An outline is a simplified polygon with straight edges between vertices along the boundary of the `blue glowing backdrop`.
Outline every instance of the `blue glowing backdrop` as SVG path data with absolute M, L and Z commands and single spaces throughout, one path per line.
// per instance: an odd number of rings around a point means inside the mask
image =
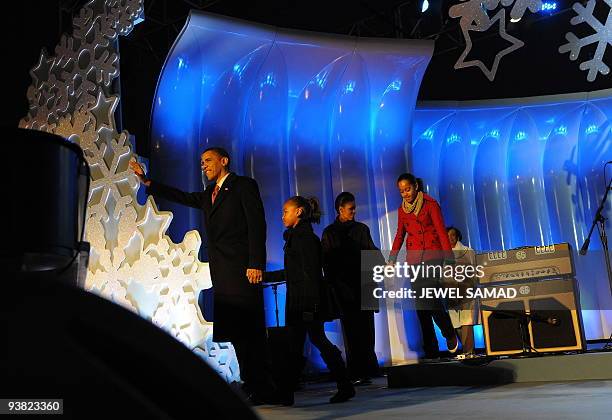
M 605 189 L 603 165 L 612 159 L 612 136 L 609 128 L 612 117 L 612 90 L 591 93 L 523 99 L 464 103 L 419 103 L 414 117 L 413 148 L 414 172 L 424 178 L 429 193 L 440 200 L 446 222 L 462 230 L 465 244 L 477 250 L 499 250 L 531 245 L 544 245 L 562 242 L 569 242 L 575 251 L 582 246 Z M 595 231 L 586 257 L 574 254 L 586 339 L 602 339 L 609 337 L 612 327 L 612 303 L 600 242 Z M 603 216 L 612 217 L 609 198 Z M 477 330 L 477 344 L 483 345 L 482 330 Z M 612 234 L 612 229 L 609 222 L 607 228 L 608 235 Z M 608 181 L 612 174 L 609 168 Z
M 611 123 L 612 92 L 533 99 L 462 104 L 420 104 L 415 112 L 415 102 L 423 74 L 431 57 L 433 45 L 425 41 L 361 39 L 272 28 L 203 13 L 192 13 L 168 56 L 157 87 L 152 117 L 151 168 L 154 178 L 192 192 L 203 188 L 198 156 L 204 148 L 214 145 L 226 147 L 232 155 L 231 170 L 257 179 L 265 206 L 268 229 L 268 270 L 282 266 L 282 237 L 281 208 L 285 199 L 294 194 L 319 197 L 325 214 L 317 233 L 334 219 L 333 199 L 341 190 L 351 191 L 357 195 L 358 219 L 369 225 L 377 244 L 388 249 L 394 234 L 400 200 L 395 184 L 397 176 L 408 169 L 424 179 L 426 190 L 440 201 L 446 222 L 462 229 L 465 244 L 477 250 L 507 249 L 519 246 L 569 242 L 575 249 L 581 246 L 603 191 L 602 164 L 612 159 Z M 602 338 L 610 334 L 612 315 L 604 309 L 612 307 L 600 253 L 591 252 L 591 260 L 576 258 L 587 339 Z M 414 358 L 421 344 L 415 315 L 401 307 L 386 307 L 376 317 L 376 349 L 380 362 L 391 363 Z M 169 233 L 178 242 L 187 230 L 201 228 L 199 211 L 160 201 L 160 207 L 175 214 Z M 327 335 L 342 348 L 342 336 L 338 323 L 326 324 Z M 269 325 L 275 324 L 273 296 L 269 290 L 266 295 L 266 318 Z M 284 289 L 279 290 L 280 323 L 284 324 Z M 313 368 L 322 366 L 318 355 L 310 354 Z M 590 249 L 602 249 L 595 236 Z M 477 328 L 477 344 L 482 345 L 482 331 Z M 605 214 L 612 216 L 609 204 Z
M 396 221 L 393 213 L 400 201 L 393 184 L 397 176 L 411 166 L 412 116 L 420 83 L 432 53 L 433 43 L 426 41 L 364 39 L 278 29 L 193 11 L 165 62 L 157 88 L 152 117 L 151 168 L 154 178 L 188 191 L 203 189 L 199 160 L 200 150 L 213 145 L 225 147 L 232 155 L 231 170 L 252 177 L 258 181 L 265 206 L 268 229 L 268 269 L 280 268 L 283 260 L 281 209 L 284 201 L 292 195 L 317 196 L 322 204 L 324 215 L 317 233 L 334 220 L 333 200 L 338 193 L 347 190 L 356 194 L 359 219 L 369 225 L 376 242 L 383 247 L 389 247 Z M 200 212 L 159 200 L 160 207 L 172 211 L 175 217 L 168 233 L 178 241 L 188 229 L 200 228 Z M 389 360 L 386 312 L 377 316 L 379 336 L 377 348 L 381 361 Z M 266 292 L 266 318 L 270 326 L 275 323 L 273 293 Z M 342 347 L 342 336 L 337 322 L 326 325 L 329 338 Z M 280 323 L 284 323 L 284 289 L 279 289 Z M 318 356 L 312 356 L 314 368 L 321 364 Z

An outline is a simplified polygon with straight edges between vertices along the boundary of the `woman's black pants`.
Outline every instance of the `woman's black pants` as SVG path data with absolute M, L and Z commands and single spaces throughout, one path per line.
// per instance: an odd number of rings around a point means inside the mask
M 347 354 L 347 366 L 350 378 L 353 380 L 369 377 L 375 377 L 379 375 L 379 366 L 375 351 L 375 342 L 374 311 L 361 310 L 359 307 L 344 309 L 341 321 L 344 334 L 346 354 Z

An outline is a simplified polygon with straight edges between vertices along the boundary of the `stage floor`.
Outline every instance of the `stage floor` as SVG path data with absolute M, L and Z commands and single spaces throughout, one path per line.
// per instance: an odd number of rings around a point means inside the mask
M 612 408 L 611 398 L 612 392 L 612 380 L 551 383 L 514 383 L 506 385 L 482 387 L 438 387 L 389 389 L 386 378 L 377 378 L 373 385 L 358 388 L 358 395 L 350 402 L 333 405 L 327 402 L 336 386 L 332 383 L 309 384 L 306 389 L 296 394 L 296 403 L 294 407 L 277 407 L 267 406 L 257 407 L 258 414 L 264 419 L 335 419 L 339 418 L 362 419 L 466 419 L 472 420 L 477 419 L 513 420 L 520 419 L 598 419 L 611 418 Z
M 602 380 L 612 380 L 612 352 L 606 351 L 583 353 L 537 355 L 533 357 L 478 358 L 463 362 L 455 360 L 431 363 L 417 363 L 393 366 L 387 369 L 389 388 L 432 386 L 487 386 L 502 385 L 511 383 L 556 382 Z

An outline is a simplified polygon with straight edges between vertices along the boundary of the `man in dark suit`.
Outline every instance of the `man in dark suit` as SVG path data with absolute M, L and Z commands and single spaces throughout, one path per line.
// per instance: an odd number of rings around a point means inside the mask
M 214 291 L 214 323 L 213 342 L 233 342 L 247 393 L 254 404 L 278 402 L 278 393 L 270 377 L 267 359 L 262 289 L 259 285 L 266 262 L 266 226 L 264 209 L 256 180 L 229 172 L 230 156 L 223 148 L 211 147 L 201 154 L 201 169 L 211 183 L 204 192 L 188 193 L 146 178 L 142 167 L 136 162 L 130 162 L 130 166 L 143 184 L 147 186 L 147 193 L 168 200 L 203 210 L 205 231 L 208 243 L 209 265 Z

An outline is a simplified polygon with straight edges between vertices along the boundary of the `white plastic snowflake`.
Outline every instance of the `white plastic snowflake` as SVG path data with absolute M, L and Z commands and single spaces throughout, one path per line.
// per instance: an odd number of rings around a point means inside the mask
M 505 8 L 513 6 L 510 12 L 511 19 L 515 20 L 520 20 L 524 15 L 528 8 L 533 14 L 542 9 L 542 0 L 460 0 L 463 2 L 451 6 L 449 10 L 449 16 L 453 18 L 461 17 L 460 26 L 463 28 L 469 27 L 473 30 L 478 30 L 483 28 L 489 26 L 490 19 L 487 10 L 491 11 L 497 9 L 500 4 Z
M 567 43 L 559 47 L 559 53 L 570 52 L 570 60 L 574 61 L 578 59 L 581 49 L 584 47 L 597 43 L 597 47 L 594 55 L 592 59 L 582 62 L 579 67 L 582 70 L 588 70 L 587 79 L 589 82 L 593 82 L 599 73 L 607 76 L 611 70 L 603 61 L 606 50 L 608 44 L 612 45 L 612 0 L 603 0 L 609 6 L 609 12 L 605 24 L 602 24 L 594 15 L 594 9 L 596 4 L 596 0 L 589 0 L 586 7 L 579 3 L 574 3 L 573 10 L 578 14 L 571 19 L 570 23 L 575 26 L 582 23 L 587 23 L 596 33 L 579 39 L 574 33 L 570 32 L 566 34 Z
M 229 381 L 238 380 L 237 360 L 231 344 L 219 344 L 214 351 L 204 351 L 212 340 L 213 323 L 206 322 L 198 308 L 197 297 L 200 291 L 212 287 L 207 264 L 197 259 L 202 239 L 196 231 L 188 232 L 180 244 L 173 243 L 166 233 L 173 215 L 158 209 L 151 196 L 143 207 L 135 200 L 139 184 L 127 165 L 133 154 L 128 131 L 118 131 L 114 116 L 120 95 L 113 94 L 112 81 L 119 76 L 119 57 L 116 41 L 119 35 L 127 35 L 143 13 L 143 0 L 94 0 L 85 4 L 74 21 L 73 36 L 63 35 L 53 57 L 42 51 L 38 64 L 31 71 L 32 83 L 27 92 L 30 108 L 28 113 L 20 122 L 21 127 L 53 132 L 78 143 L 83 150 L 91 171 L 90 193 L 87 210 L 86 237 L 91 249 L 85 288 L 135 312 L 169 332 L 178 340 L 202 356 Z
M 533 13 L 537 13 L 542 7 L 542 0 L 486 0 L 482 3 L 488 10 L 493 10 L 498 7 L 500 3 L 505 7 L 509 6 L 514 4 L 511 10 L 510 15 L 511 19 L 516 20 L 521 19 L 524 15 L 525 11 L 528 9 Z

